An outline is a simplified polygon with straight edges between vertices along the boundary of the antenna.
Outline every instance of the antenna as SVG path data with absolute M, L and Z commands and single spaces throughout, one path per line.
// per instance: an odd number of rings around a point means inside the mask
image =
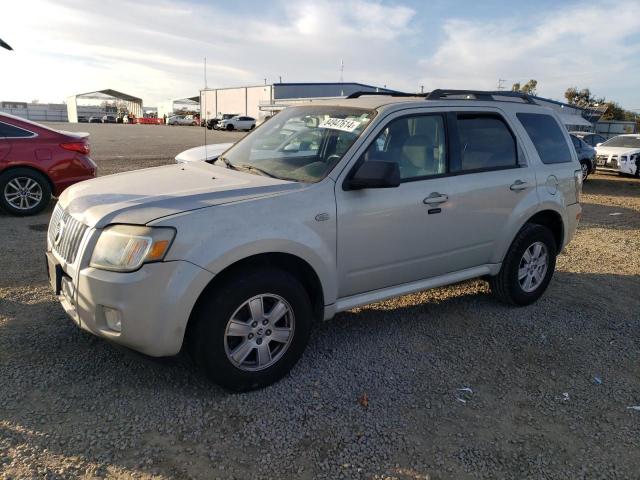
M 503 79 L 499 78 L 498 81 L 497 90 L 504 90 L 504 82 L 506 82 L 506 79 Z
M 206 160 L 208 159 L 207 144 L 207 132 L 208 128 L 207 124 L 208 120 L 206 117 L 207 108 L 206 110 L 207 98 L 207 76 L 206 57 L 204 57 L 204 100 L 202 94 L 200 99 L 201 105 L 201 109 L 200 122 L 202 122 L 203 115 L 205 120 L 204 137 L 205 159 Z
M 344 71 L 344 63 L 343 59 L 341 59 L 340 66 L 340 83 L 344 83 L 343 75 Z

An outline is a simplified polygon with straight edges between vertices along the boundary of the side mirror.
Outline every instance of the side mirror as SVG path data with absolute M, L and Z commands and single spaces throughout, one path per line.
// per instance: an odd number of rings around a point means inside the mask
M 347 190 L 352 190 L 372 188 L 392 188 L 400 186 L 400 173 L 398 164 L 395 162 L 369 160 L 364 162 L 360 165 L 352 176 L 348 179 L 346 184 Z

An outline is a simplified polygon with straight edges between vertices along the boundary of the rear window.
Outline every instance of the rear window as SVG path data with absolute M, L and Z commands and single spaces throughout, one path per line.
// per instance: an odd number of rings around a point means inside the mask
M 560 126 L 552 116 L 546 114 L 524 113 L 518 113 L 517 116 L 533 143 L 542 162 L 546 164 L 567 163 L 572 161 L 571 153 Z
M 32 132 L 1 122 L 0 123 L 0 138 L 4 137 L 9 138 L 19 138 L 35 136 Z

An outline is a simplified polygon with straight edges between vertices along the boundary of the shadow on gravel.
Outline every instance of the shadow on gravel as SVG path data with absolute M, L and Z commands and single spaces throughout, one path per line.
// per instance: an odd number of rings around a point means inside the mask
M 591 175 L 583 185 L 583 193 L 589 195 L 620 196 L 628 196 L 635 191 L 640 194 L 640 180 L 632 177 L 626 177 L 620 176 L 614 173 L 603 173 L 595 175 Z
M 633 209 L 618 206 L 614 206 L 592 203 L 583 203 L 583 217 L 580 226 L 610 228 L 619 230 L 636 229 L 640 229 L 640 211 Z
M 53 300 L 33 305 L 18 301 L 1 300 L 0 317 L 7 319 L 0 329 L 0 447 L 6 451 L 22 445 L 36 456 L 57 455 L 70 459 L 76 474 L 94 465 L 182 477 L 225 477 L 219 465 L 236 465 L 236 477 L 251 476 L 256 467 L 252 459 L 268 445 L 279 446 L 269 453 L 275 470 L 266 470 L 266 477 L 298 476 L 301 466 L 310 477 L 336 477 L 346 463 L 370 475 L 402 471 L 456 478 L 480 471 L 491 476 L 516 476 L 525 471 L 573 478 L 585 462 L 604 462 L 619 449 L 637 442 L 639 426 L 630 423 L 626 406 L 640 400 L 639 367 L 634 340 L 640 337 L 637 276 L 557 272 L 548 292 L 538 303 L 521 309 L 502 305 L 488 295 L 485 282 L 474 281 L 387 301 L 343 314 L 316 327 L 306 353 L 288 378 L 267 389 L 242 395 L 229 394 L 210 384 L 185 357 L 156 360 L 123 350 L 76 328 Z M 620 454 L 619 472 L 639 472 L 639 458 Z M 600 375 L 604 382 L 594 390 L 593 375 Z M 44 475 L 42 469 L 23 472 L 25 476 Z M 365 392 L 369 396 L 366 408 L 357 401 Z M 474 390 L 461 398 L 460 387 Z M 610 445 L 605 453 L 597 445 Z

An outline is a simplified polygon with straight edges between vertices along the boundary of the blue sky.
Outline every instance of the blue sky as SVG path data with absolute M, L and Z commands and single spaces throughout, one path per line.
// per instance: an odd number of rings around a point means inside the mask
M 535 78 L 539 81 L 539 94 L 560 100 L 567 86 L 589 87 L 594 94 L 618 101 L 626 108 L 640 110 L 640 1 L 591 2 L 515 1 L 432 1 L 326 0 L 267 1 L 61 0 L 24 0 L 4 5 L 0 37 L 14 46 L 15 52 L 0 51 L 0 100 L 33 100 L 59 102 L 71 94 L 105 88 L 117 89 L 143 98 L 146 105 L 154 105 L 163 99 L 195 95 L 204 84 L 202 62 L 207 56 L 209 87 L 223 87 L 277 81 L 281 75 L 284 82 L 338 81 L 340 60 L 345 60 L 344 79 L 409 91 L 438 88 L 495 89 L 499 78 L 506 79 L 505 86 Z

